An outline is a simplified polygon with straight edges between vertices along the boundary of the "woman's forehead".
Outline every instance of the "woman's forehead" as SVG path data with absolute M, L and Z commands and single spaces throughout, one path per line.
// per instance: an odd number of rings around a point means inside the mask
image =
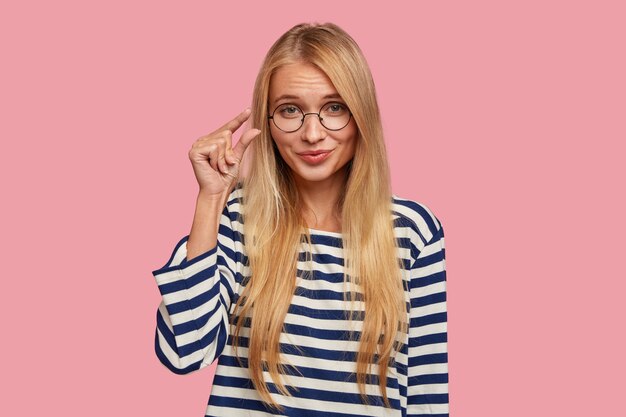
M 287 99 L 292 100 L 301 100 L 312 99 L 323 100 L 337 98 L 341 98 L 334 86 L 326 74 L 318 68 L 310 64 L 302 63 L 294 63 L 279 68 L 270 78 L 269 95 L 269 101 L 272 103 Z

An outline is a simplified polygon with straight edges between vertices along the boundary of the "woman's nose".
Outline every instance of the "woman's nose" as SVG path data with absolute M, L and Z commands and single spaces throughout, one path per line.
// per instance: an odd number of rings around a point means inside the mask
M 325 138 L 327 133 L 320 121 L 318 114 L 314 113 L 308 113 L 305 117 L 304 123 L 302 131 L 302 139 L 312 143 L 314 143 Z

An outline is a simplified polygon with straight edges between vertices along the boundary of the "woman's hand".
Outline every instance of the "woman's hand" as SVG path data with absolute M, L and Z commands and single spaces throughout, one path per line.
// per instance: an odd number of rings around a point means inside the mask
M 251 129 L 243 133 L 236 145 L 232 148 L 232 135 L 250 117 L 251 109 L 246 109 L 232 120 L 213 132 L 197 139 L 189 152 L 189 157 L 202 194 L 218 196 L 231 191 L 238 178 L 240 165 L 245 151 L 254 138 L 260 133 L 260 129 Z

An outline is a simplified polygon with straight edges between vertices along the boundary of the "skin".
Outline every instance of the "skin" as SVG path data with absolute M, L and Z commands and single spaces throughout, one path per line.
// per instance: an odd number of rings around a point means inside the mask
M 270 131 L 282 158 L 291 169 L 306 208 L 303 215 L 310 228 L 337 232 L 341 231 L 340 215 L 337 204 L 347 173 L 347 164 L 354 156 L 358 134 L 355 121 L 352 117 L 347 126 L 338 131 L 327 130 L 314 114 L 305 117 L 304 125 L 297 131 L 289 133 L 283 132 L 270 122 Z M 305 113 L 318 111 L 326 102 L 336 102 L 345 103 L 340 97 L 332 83 L 325 73 L 316 67 L 307 63 L 296 63 L 280 67 L 270 79 L 269 99 L 271 112 L 280 104 L 289 103 L 297 105 Z M 303 160 L 299 153 L 321 149 L 333 151 L 322 163 L 313 165 Z M 284 95 L 296 96 L 296 98 L 280 98 Z M 334 95 L 338 97 L 327 98 Z

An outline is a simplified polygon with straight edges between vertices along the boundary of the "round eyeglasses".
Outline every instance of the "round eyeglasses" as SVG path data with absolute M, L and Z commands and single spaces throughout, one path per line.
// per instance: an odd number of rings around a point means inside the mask
M 307 115 L 317 115 L 322 126 L 327 129 L 333 131 L 340 130 L 347 126 L 351 118 L 352 114 L 345 104 L 337 102 L 330 102 L 323 105 L 319 112 L 315 113 L 305 113 L 296 105 L 287 103 L 279 105 L 267 118 L 272 120 L 275 126 L 283 132 L 290 133 L 297 131 L 301 128 Z

